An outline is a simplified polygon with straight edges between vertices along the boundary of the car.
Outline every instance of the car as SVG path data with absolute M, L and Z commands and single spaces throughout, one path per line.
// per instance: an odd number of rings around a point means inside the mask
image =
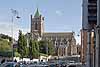
M 55 63 L 51 63 L 50 62 L 49 67 L 55 67 L 60 65 Z
M 62 67 L 66 67 L 67 63 L 65 61 L 61 61 L 60 63 L 59 61 L 59 65 Z
M 24 64 L 20 64 L 20 67 L 28 67 L 28 65 Z
M 66 64 L 68 65 L 75 64 L 75 61 L 70 61 Z
M 75 65 L 69 65 L 66 67 L 78 67 Z
M 70 64 L 66 66 L 68 67 L 82 67 L 82 64 L 78 63 L 74 63 L 76 64 Z
M 2 64 L 1 63 L 0 67 L 14 67 L 18 64 L 15 62 L 6 62 Z
M 38 64 L 34 65 L 30 64 L 32 65 L 28 65 L 28 67 L 48 67 L 48 65 L 44 65 Z

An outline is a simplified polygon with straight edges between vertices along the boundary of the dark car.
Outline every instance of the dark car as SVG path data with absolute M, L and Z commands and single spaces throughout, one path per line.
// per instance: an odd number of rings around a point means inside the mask
M 2 64 L 1 63 L 0 67 L 16 67 L 17 63 L 15 62 L 6 62 Z
M 75 65 L 70 65 L 67 67 L 78 67 Z

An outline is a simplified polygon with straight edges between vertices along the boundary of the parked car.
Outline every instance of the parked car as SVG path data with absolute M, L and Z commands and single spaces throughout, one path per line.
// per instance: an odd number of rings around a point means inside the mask
M 14 67 L 18 64 L 15 62 L 6 62 L 2 64 L 1 63 L 0 67 Z
M 82 67 L 82 64 L 78 63 L 74 63 L 76 64 L 70 64 L 66 67 Z

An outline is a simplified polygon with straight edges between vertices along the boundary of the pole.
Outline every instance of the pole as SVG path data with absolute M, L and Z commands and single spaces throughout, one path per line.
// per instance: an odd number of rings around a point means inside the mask
M 95 67 L 95 60 L 96 54 L 95 56 L 96 52 L 95 48 L 96 46 L 96 36 L 95 32 L 96 32 L 94 28 L 94 49 L 93 60 L 93 67 Z
M 100 0 L 97 0 L 97 21 L 96 34 L 96 61 L 95 65 L 97 65 L 94 67 L 100 67 Z
M 79 47 L 79 43 L 78 41 L 77 50 L 77 56 L 78 60 L 77 58 L 78 62 L 77 60 L 78 64 L 80 62 L 79 55 L 80 57 L 79 51 L 80 45 Z M 77 37 L 78 35 L 78 39 L 80 35 L 78 33 Z M 78 40 L 79 42 L 79 39 Z
M 29 36 L 27 32 L 27 46 L 29 49 Z
M 48 56 L 48 45 L 49 39 L 46 43 L 46 48 L 47 58 Z
M 12 35 L 12 46 L 11 44 L 12 48 L 12 60 L 13 62 L 14 52 L 14 47 L 13 49 L 14 41 L 14 31 L 13 33 L 14 29 L 13 30 L 14 26 L 14 15 L 17 19 L 21 18 L 18 16 L 18 14 L 17 10 L 11 9 L 12 17 L 11 19 L 12 25 L 11 31 Z
M 87 34 L 88 32 L 87 37 L 88 35 L 87 39 L 88 37 L 87 44 L 87 62 L 86 67 L 91 67 L 91 29 L 88 29 L 88 30 Z
M 96 66 L 94 67 L 99 67 L 100 65 L 100 25 L 99 25 L 96 30 L 96 59 L 95 64 Z
M 12 62 L 13 60 L 13 46 L 14 42 L 13 35 L 13 24 L 14 26 L 13 19 L 13 14 L 12 17 L 12 21 L 11 19 L 12 25 L 12 29 L 11 27 L 12 31 L 11 29 L 12 35 L 12 46 L 11 44 L 12 48 Z
M 59 45 L 58 43 L 58 64 L 57 62 L 58 67 L 59 67 L 59 48 L 60 50 Z

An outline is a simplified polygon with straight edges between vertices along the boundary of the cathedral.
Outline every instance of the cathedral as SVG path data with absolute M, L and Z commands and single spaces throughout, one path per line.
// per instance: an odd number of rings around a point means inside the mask
M 40 13 L 38 9 L 37 7 L 37 9 L 34 16 L 32 14 L 31 17 L 31 30 L 32 38 L 38 40 L 48 40 L 52 41 L 54 46 L 56 55 L 59 56 L 57 55 L 62 56 L 67 56 L 76 55 L 77 53 L 76 41 L 74 35 L 76 33 L 72 32 L 44 32 L 44 21 L 45 19 L 44 18 Z

